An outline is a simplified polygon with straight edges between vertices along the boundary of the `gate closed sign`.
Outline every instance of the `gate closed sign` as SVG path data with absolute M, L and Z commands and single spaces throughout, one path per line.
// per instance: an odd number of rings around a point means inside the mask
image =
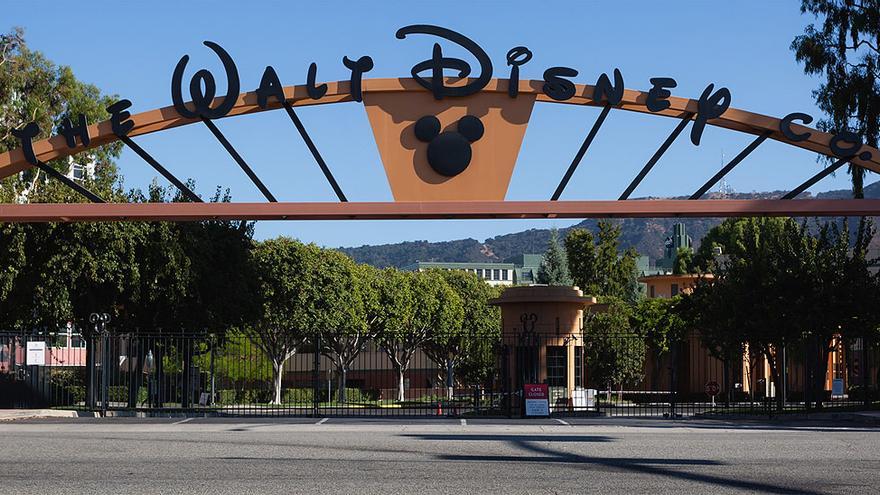
M 549 416 L 549 392 L 548 385 L 544 384 L 526 384 L 524 387 L 525 409 L 525 416 Z
M 26 361 L 27 365 L 37 365 L 41 366 L 45 365 L 45 349 L 46 347 L 45 342 L 27 342 L 26 351 Z

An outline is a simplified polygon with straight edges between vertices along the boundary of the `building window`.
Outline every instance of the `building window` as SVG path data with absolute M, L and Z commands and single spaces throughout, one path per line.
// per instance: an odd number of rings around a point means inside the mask
M 500 280 L 500 270 L 498 269 L 494 269 L 492 270 L 493 274 L 493 280 Z
M 560 387 L 567 386 L 566 374 L 567 364 L 567 349 L 563 346 L 547 346 L 547 382 L 550 387 Z
M 505 281 L 509 280 L 508 279 L 508 270 L 506 269 L 502 269 L 501 272 L 501 279 Z
M 483 276 L 483 269 L 476 269 L 476 273 L 478 277 L 482 278 Z
M 653 285 L 649 285 L 649 297 L 651 298 L 655 298 L 655 286 Z
M 583 386 L 583 346 L 575 346 L 574 351 L 574 384 L 575 388 Z
M 671 297 L 672 297 L 676 296 L 679 292 L 679 288 L 678 284 L 671 284 L 671 294 L 670 292 Z

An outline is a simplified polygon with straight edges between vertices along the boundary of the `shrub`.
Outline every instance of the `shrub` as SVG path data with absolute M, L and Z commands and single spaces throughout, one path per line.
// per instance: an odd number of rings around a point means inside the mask
M 310 388 L 292 388 L 283 390 L 282 403 L 312 403 L 314 399 L 314 391 Z
M 234 405 L 237 401 L 237 391 L 233 389 L 223 389 L 218 391 L 218 396 L 216 402 L 219 405 Z
M 274 397 L 274 392 L 269 390 L 261 389 L 249 389 L 245 390 L 242 398 L 242 402 L 247 404 L 266 403 L 270 402 Z

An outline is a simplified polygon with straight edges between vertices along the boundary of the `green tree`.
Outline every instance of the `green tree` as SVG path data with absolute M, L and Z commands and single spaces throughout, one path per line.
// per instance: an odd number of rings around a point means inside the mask
M 409 368 L 414 353 L 427 342 L 434 328 L 445 329 L 450 328 L 460 310 L 460 301 L 457 309 L 453 302 L 457 296 L 436 272 L 403 272 L 393 269 L 384 269 L 379 284 L 379 304 L 382 309 L 381 326 L 376 339 L 388 357 L 397 376 L 397 401 L 405 401 L 405 375 Z
M 642 299 L 638 304 L 634 306 L 630 320 L 630 326 L 638 334 L 644 336 L 648 351 L 652 352 L 655 357 L 652 361 L 654 368 L 651 373 L 652 381 L 652 389 L 657 390 L 660 375 L 663 371 L 663 359 L 671 354 L 677 344 L 684 340 L 687 332 L 688 326 L 681 313 L 682 296 L 678 295 L 671 298 L 650 298 Z
M 452 298 L 452 302 L 460 305 L 461 309 L 453 308 L 447 326 L 432 329 L 431 338 L 421 348 L 431 360 L 440 365 L 441 376 L 446 377 L 447 389 L 447 398 L 452 399 L 453 383 L 463 370 L 465 378 L 480 379 L 485 377 L 485 369 L 495 362 L 485 351 L 488 344 L 494 344 L 500 337 L 500 313 L 498 308 L 490 305 L 489 300 L 497 293 L 490 286 L 474 274 L 455 270 L 438 270 L 437 273 L 456 294 L 456 298 Z
M 694 264 L 693 253 L 690 248 L 682 247 L 677 248 L 673 269 L 673 274 L 679 275 L 693 273 L 694 271 Z
M 817 124 L 820 129 L 828 131 L 849 131 L 855 133 L 862 142 L 876 148 L 880 134 L 880 3 L 876 0 L 801 0 L 801 13 L 811 13 L 821 23 L 818 27 L 813 24 L 808 25 L 803 35 L 797 36 L 790 46 L 797 60 L 804 64 L 804 73 L 811 75 L 823 75 L 825 80 L 813 93 L 817 105 L 828 116 Z M 852 177 L 853 194 L 854 198 L 862 198 L 865 169 L 851 164 L 848 169 Z
M 565 254 L 559 244 L 558 236 L 558 232 L 555 228 L 551 230 L 547 250 L 546 250 L 537 275 L 537 283 L 555 286 L 568 286 L 572 285 L 572 281 L 569 272 Z
M 274 391 L 273 403 L 281 403 L 282 381 L 285 364 L 310 337 L 314 337 L 309 331 L 318 315 L 318 308 L 321 288 L 315 285 L 313 277 L 320 258 L 319 248 L 313 245 L 306 245 L 289 238 L 282 237 L 257 243 L 252 253 L 262 306 L 259 317 L 245 325 L 244 330 L 248 336 L 266 355 L 272 363 Z
M 584 324 L 584 346 L 588 369 L 588 375 L 598 384 L 607 385 L 609 394 L 615 384 L 622 391 L 625 384 L 633 383 L 643 378 L 646 347 L 644 336 L 639 333 L 637 328 L 632 328 L 633 311 L 631 305 L 619 299 L 611 298 L 606 300 L 607 308 L 589 313 Z
M 565 239 L 566 256 L 574 283 L 587 293 L 599 296 L 606 296 L 618 298 L 633 304 L 640 298 L 636 259 L 638 254 L 632 249 L 628 249 L 621 256 L 619 248 L 620 227 L 606 221 L 600 221 L 598 225 L 599 231 L 596 237 L 589 230 L 577 228 L 570 229 Z
M 346 402 L 347 375 L 356 359 L 374 336 L 372 319 L 377 318 L 376 310 L 371 309 L 376 303 L 377 296 L 374 286 L 377 276 L 377 270 L 366 265 L 357 265 L 347 256 L 337 251 L 325 250 L 322 254 L 322 266 L 319 272 L 321 286 L 325 295 L 322 303 L 328 322 L 320 330 L 320 343 L 321 353 L 329 359 L 335 368 L 338 383 L 337 398 L 340 403 Z

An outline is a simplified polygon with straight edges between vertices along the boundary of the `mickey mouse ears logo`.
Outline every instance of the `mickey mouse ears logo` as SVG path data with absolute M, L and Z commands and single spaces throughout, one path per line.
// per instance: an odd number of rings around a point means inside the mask
M 416 91 L 408 92 L 365 91 L 363 100 L 391 190 L 396 201 L 445 201 L 504 200 L 535 100 L 535 95 L 523 94 L 513 99 L 505 92 L 485 91 L 469 96 L 436 100 L 431 92 L 410 81 Z
M 471 162 L 472 154 L 471 144 L 481 138 L 484 133 L 484 127 L 479 118 L 467 114 L 457 122 L 457 130 L 440 133 L 441 125 L 436 116 L 424 116 L 417 121 L 414 129 L 416 137 L 423 142 L 428 142 L 427 157 L 429 165 L 438 173 L 444 176 L 453 177 L 464 171 Z

